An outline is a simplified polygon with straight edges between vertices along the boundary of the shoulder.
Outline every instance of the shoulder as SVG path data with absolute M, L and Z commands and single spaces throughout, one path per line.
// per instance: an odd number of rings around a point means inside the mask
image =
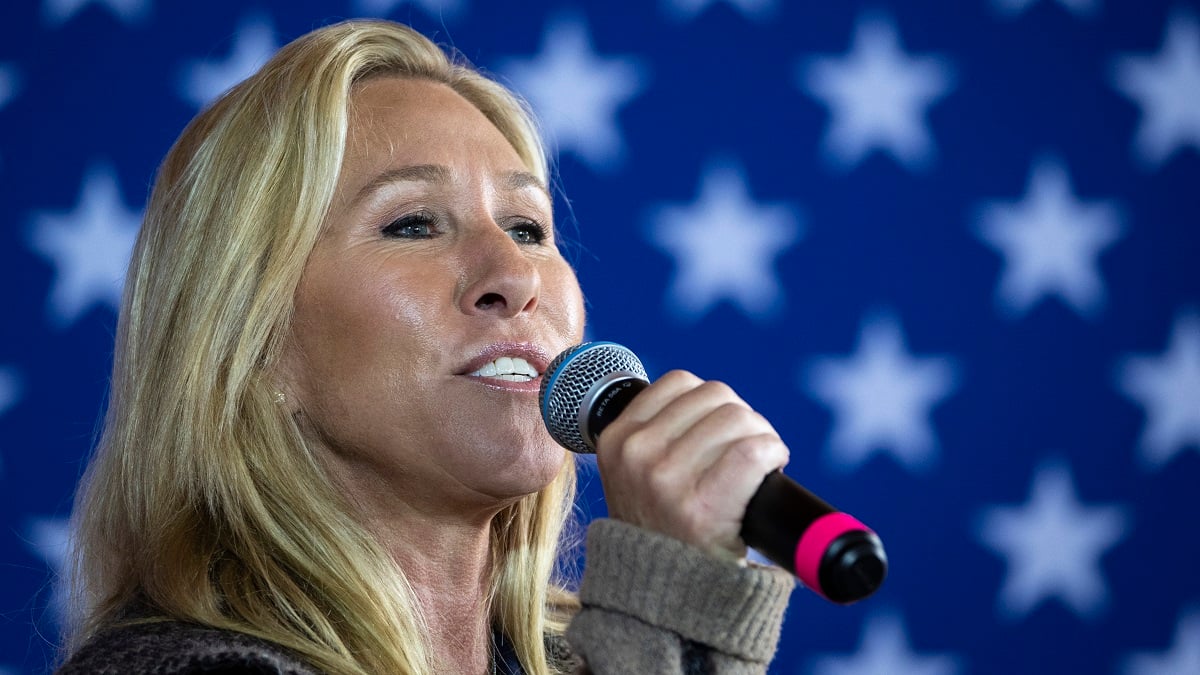
M 174 621 L 165 621 L 124 626 L 101 633 L 86 644 L 56 671 L 56 675 L 228 675 L 320 675 L 282 647 L 245 634 Z

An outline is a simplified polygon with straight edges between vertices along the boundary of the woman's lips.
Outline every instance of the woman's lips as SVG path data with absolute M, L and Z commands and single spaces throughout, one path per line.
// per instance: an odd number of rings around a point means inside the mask
M 540 378 L 549 361 L 546 351 L 532 343 L 498 343 L 486 346 L 461 370 L 459 374 L 478 380 L 491 386 L 503 389 L 526 390 L 536 390 L 540 388 Z

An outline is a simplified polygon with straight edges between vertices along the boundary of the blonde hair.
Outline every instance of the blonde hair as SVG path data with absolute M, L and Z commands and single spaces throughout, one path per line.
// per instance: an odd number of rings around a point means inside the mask
M 68 633 L 68 654 L 104 628 L 121 624 L 130 606 L 150 607 L 154 615 L 248 633 L 285 646 L 329 673 L 429 673 L 437 666 L 424 642 L 421 613 L 405 575 L 356 519 L 305 442 L 295 420 L 275 401 L 273 372 L 288 334 L 295 289 L 325 219 L 343 160 L 350 96 L 357 82 L 385 74 L 444 82 L 482 111 L 508 139 L 530 172 L 547 181 L 546 156 L 531 115 L 515 96 L 406 26 L 380 21 L 348 21 L 314 31 L 283 48 L 259 72 L 228 92 L 189 124 L 161 165 L 131 263 L 117 335 L 114 373 L 104 431 L 76 498 L 72 615 Z M 574 464 L 568 460 L 552 484 L 501 512 L 493 521 L 491 615 L 529 673 L 551 673 L 543 636 L 562 632 L 572 601 L 555 574 L 558 545 L 571 512 L 575 488 Z

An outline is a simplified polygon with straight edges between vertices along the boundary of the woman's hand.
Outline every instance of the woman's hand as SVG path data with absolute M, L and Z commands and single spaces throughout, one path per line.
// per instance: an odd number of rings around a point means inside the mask
M 789 451 L 772 426 L 723 383 L 703 380 L 686 371 L 671 371 L 639 393 L 619 416 L 599 435 L 597 457 L 610 517 L 671 536 L 719 557 L 743 559 L 746 547 L 739 534 L 746 506 L 766 475 L 788 463 Z

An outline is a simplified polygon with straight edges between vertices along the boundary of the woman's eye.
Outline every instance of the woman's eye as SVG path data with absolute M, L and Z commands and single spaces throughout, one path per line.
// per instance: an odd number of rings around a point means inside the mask
M 528 221 L 512 227 L 507 231 L 512 239 L 520 244 L 541 244 L 547 239 L 547 233 L 544 227 L 538 223 L 532 221 Z
M 411 214 L 402 217 L 385 226 L 382 231 L 385 236 L 397 238 L 424 239 L 433 237 L 435 233 L 433 218 L 425 214 Z

